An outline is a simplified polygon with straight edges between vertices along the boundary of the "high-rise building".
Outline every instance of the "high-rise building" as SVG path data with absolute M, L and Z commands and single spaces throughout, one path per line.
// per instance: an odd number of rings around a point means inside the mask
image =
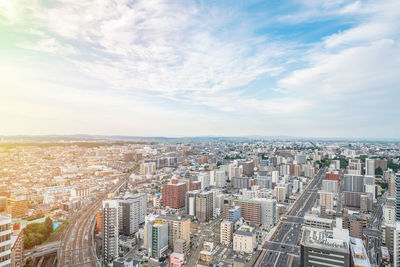
M 375 159 L 367 159 L 369 158 L 365 159 L 365 173 L 366 175 L 370 175 L 374 176 L 375 174 Z
M 246 188 L 246 189 L 250 187 L 250 178 L 248 177 L 244 177 L 236 176 L 232 178 L 232 187 L 236 189 L 241 189 Z
M 268 229 L 271 229 L 275 224 L 277 220 L 277 201 L 274 199 L 266 199 L 258 198 L 254 200 L 260 203 L 260 221 L 263 226 Z
M 225 186 L 226 186 L 226 181 L 228 178 L 225 171 L 221 170 L 217 170 L 214 175 L 216 184 L 216 187 L 221 188 Z
M 131 195 L 129 199 L 118 200 L 120 208 L 119 211 L 119 230 L 121 234 L 127 235 L 131 235 L 137 231 L 138 231 L 140 223 L 144 223 L 146 214 L 147 206 L 146 195 L 142 193 L 140 194 Z
M 228 169 L 229 180 L 232 180 L 232 178 L 237 176 L 239 177 L 243 175 L 243 166 L 239 166 L 238 167 L 237 162 L 233 162 L 235 163 L 229 164 Z
M 362 238 L 363 232 L 363 223 L 361 217 L 357 214 L 352 214 L 344 216 L 343 221 L 343 228 L 349 230 L 349 233 L 351 237 Z
M 286 188 L 283 186 L 276 186 L 274 190 L 275 192 L 275 197 L 277 201 L 282 203 L 283 202 L 285 201 L 286 197 Z
M 360 175 L 355 175 L 345 174 L 344 177 L 344 191 L 355 192 L 364 192 L 364 176 Z
M 209 188 L 210 184 L 210 177 L 209 173 L 205 172 L 203 172 L 198 175 L 198 181 L 202 182 L 201 183 L 201 189 L 203 190 L 207 188 Z
M 338 182 L 333 180 L 322 180 L 322 191 L 333 193 L 338 193 Z
M 396 201 L 395 199 L 396 216 L 396 221 L 400 221 L 400 172 L 395 174 L 395 195 Z
M 186 184 L 182 183 L 178 183 L 176 184 L 168 184 L 163 186 L 162 191 L 162 204 L 164 207 L 168 207 L 176 209 L 179 209 L 185 207 L 185 196 L 187 189 L 187 188 Z
M 343 229 L 334 228 L 333 231 L 307 227 L 303 231 L 301 244 L 300 248 L 301 252 L 301 259 L 300 266 L 304 267 L 321 266 L 338 266 L 350 267 L 349 235 L 347 230 Z
M 200 191 L 195 190 L 197 191 L 190 191 L 186 192 L 185 196 L 186 200 L 186 214 L 193 217 L 196 216 L 196 202 L 198 195 L 199 197 Z
M 198 196 L 196 200 L 196 218 L 201 222 L 205 222 L 209 220 L 213 217 L 213 193 L 211 192 L 201 192 Z
M 319 190 L 320 200 L 320 204 L 321 206 L 324 205 L 326 209 L 331 210 L 333 209 L 333 204 L 334 200 L 333 198 L 334 194 L 330 192 L 320 191 Z
M 119 205 L 117 200 L 103 200 L 102 221 L 102 240 L 103 256 L 104 262 L 111 262 L 114 258 L 118 256 L 118 248 L 119 220 L 119 216 L 118 208 L 119 210 Z
M 12 233 L 11 242 L 11 267 L 20 267 L 24 266 L 24 235 L 22 230 L 21 228 L 20 230 L 18 225 L 18 229 L 14 229 L 14 232 Z
M 164 252 L 168 249 L 168 223 L 160 221 L 150 221 L 145 224 L 145 231 L 144 235 L 145 239 L 144 242 L 144 246 L 147 250 L 149 256 L 153 257 L 160 258 Z
M 235 200 L 234 201 L 234 205 L 242 207 L 241 208 L 241 210 L 243 219 L 249 222 L 253 222 L 257 227 L 261 224 L 261 206 L 259 202 L 252 200 L 243 200 L 237 199 Z
M 185 216 L 183 216 L 165 215 L 158 218 L 160 221 L 168 223 L 169 243 L 169 244 L 172 248 L 174 241 L 178 239 L 185 240 L 186 244 L 186 248 L 189 248 L 190 240 L 190 227 L 191 223 L 189 217 Z M 185 253 L 187 252 L 186 250 Z
M 7 214 L 10 214 L 12 218 L 20 217 L 26 215 L 28 210 L 28 201 L 25 199 L 18 199 L 20 200 L 12 199 L 8 199 L 7 201 L 6 210 Z
M 231 221 L 224 220 L 223 222 L 222 220 L 220 231 L 220 241 L 222 245 L 226 246 L 230 246 L 233 236 L 233 222 Z
M 0 259 L 0 265 L 1 267 L 6 266 L 11 266 L 11 235 L 12 231 L 11 224 L 11 218 L 8 216 L 0 215 L 0 250 L 1 254 Z

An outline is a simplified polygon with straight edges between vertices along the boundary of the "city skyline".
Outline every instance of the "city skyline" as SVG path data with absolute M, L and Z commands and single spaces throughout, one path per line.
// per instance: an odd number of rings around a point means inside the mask
M 22 1 L 0 3 L 0 83 L 0 135 L 21 135 L 72 134 L 181 137 L 190 136 L 268 136 L 370 138 L 398 139 L 400 130 L 398 101 L 400 97 L 398 68 L 400 70 L 400 3 L 396 1 L 377 2 L 373 1 L 290 1 L 283 4 L 270 1 L 223 2 L 145 1 L 90 1 L 75 3 L 67 1 Z

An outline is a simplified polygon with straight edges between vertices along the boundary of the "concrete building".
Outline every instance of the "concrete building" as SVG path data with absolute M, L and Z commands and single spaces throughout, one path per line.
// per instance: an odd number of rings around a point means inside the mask
M 175 252 L 170 255 L 170 266 L 173 267 L 180 267 L 184 265 L 185 257 L 185 255 L 181 253 L 177 253 Z
M 209 188 L 210 184 L 210 177 L 209 173 L 203 172 L 198 175 L 198 181 L 202 182 L 201 183 L 201 189 L 203 190 L 207 188 Z
M 189 217 L 185 216 L 177 215 L 179 216 L 169 215 L 165 215 L 158 218 L 160 221 L 168 223 L 168 225 L 169 245 L 172 247 L 174 245 L 174 241 L 178 239 L 184 240 L 186 243 L 186 248 L 189 248 L 190 240 L 190 230 L 191 222 Z M 186 250 L 185 253 L 187 252 Z
M 222 220 L 220 231 L 220 241 L 222 245 L 226 246 L 230 246 L 233 236 L 233 225 L 232 221 L 230 221 L 224 220 L 223 222 Z
M 246 189 L 250 187 L 250 179 L 251 178 L 247 177 L 236 176 L 232 178 L 232 187 L 236 189 L 239 189 L 246 188 Z
M 196 201 L 196 218 L 201 222 L 205 222 L 209 220 L 213 217 L 213 193 L 211 192 L 201 192 L 197 198 Z
M 304 217 L 304 225 L 308 226 L 309 227 L 321 229 L 333 229 L 333 228 L 335 225 L 335 221 L 331 219 L 323 218 L 322 218 L 308 214 L 307 213 Z
M 365 159 L 365 173 L 366 175 L 370 175 L 374 176 L 375 174 L 375 159 L 367 159 L 369 158 Z
M 6 267 L 11 266 L 11 235 L 12 231 L 11 224 L 11 218 L 8 216 L 0 215 L 0 250 L 1 254 L 0 255 L 0 267 Z
M 234 200 L 234 205 L 242 207 L 241 208 L 242 216 L 245 221 L 252 222 L 258 227 L 261 223 L 261 206 L 259 202 L 252 200 L 241 200 L 238 199 Z
M 348 231 L 346 230 L 335 228 L 331 231 L 307 227 L 305 227 L 302 235 L 302 239 L 300 248 L 301 252 L 301 259 L 300 266 L 305 267 L 322 266 L 350 267 L 349 237 Z
M 285 201 L 286 197 L 286 188 L 283 186 L 276 186 L 274 190 L 275 190 L 275 197 L 277 201 L 281 203 Z
M 134 260 L 131 258 L 124 258 L 120 257 L 122 258 L 118 258 L 113 261 L 113 267 L 139 267 L 140 265 L 140 263 L 138 261 Z
M 352 214 L 344 216 L 343 221 L 343 228 L 349 230 L 349 233 L 351 237 L 360 238 L 362 238 L 363 230 L 363 224 L 362 220 L 360 216 L 356 214 Z
M 233 222 L 234 225 L 242 216 L 241 207 L 239 206 L 233 206 L 227 211 L 227 215 L 225 219 L 229 221 Z
M 186 254 L 189 249 L 190 244 L 185 240 L 183 239 L 175 239 L 173 243 L 173 251 L 177 253 Z
M 8 214 L 10 214 L 12 218 L 22 217 L 23 216 L 27 214 L 28 208 L 28 201 L 25 199 L 7 199 L 6 208 L 7 215 Z
M 395 201 L 396 217 L 396 221 L 400 221 L 400 173 L 396 173 L 395 176 L 395 196 L 396 200 Z
M 19 230 L 14 230 L 14 231 L 11 237 L 11 267 L 20 267 L 24 266 L 24 237 L 22 229 L 17 229 Z
M 356 175 L 346 174 L 344 176 L 344 190 L 342 191 L 355 192 L 364 192 L 364 176 L 360 175 Z
M 119 229 L 120 233 L 128 236 L 134 234 L 139 228 L 140 224 L 144 223 L 147 209 L 147 203 L 145 194 L 136 194 L 130 196 L 130 199 L 118 200 L 119 206 Z
M 186 212 L 188 215 L 193 217 L 196 216 L 196 201 L 200 193 L 200 191 L 196 191 L 198 190 L 194 191 L 190 191 L 186 192 L 185 196 L 186 200 Z
M 319 191 L 320 199 L 320 205 L 323 206 L 321 205 L 325 206 L 325 208 L 329 210 L 333 210 L 334 198 L 334 193 L 323 191 Z M 332 182 L 336 183 L 335 181 Z
M 395 207 L 387 204 L 383 206 L 383 218 L 385 222 L 390 223 L 394 223 L 396 219 L 396 214 Z
M 260 203 L 260 222 L 266 229 L 270 229 L 275 226 L 275 224 L 277 220 L 277 201 L 274 199 L 263 199 L 259 198 L 254 200 Z
M 253 252 L 256 247 L 257 244 L 256 239 L 255 229 L 254 228 L 247 225 L 242 225 L 239 229 L 234 232 L 233 237 L 233 250 L 238 252 L 251 253 Z
M 118 208 L 119 210 L 119 205 L 117 200 L 104 200 L 102 204 L 103 204 L 102 215 L 102 240 L 103 256 L 104 262 L 112 262 L 114 258 L 118 256 L 118 248 L 119 220 L 119 216 Z
M 350 241 L 351 261 L 351 266 L 364 267 L 371 267 L 367 253 L 363 243 L 362 239 L 350 237 Z
M 338 192 L 338 182 L 334 180 L 323 180 L 322 182 L 322 186 L 321 190 L 323 191 L 337 194 Z
M 160 258 L 164 252 L 168 249 L 168 223 L 160 221 L 150 221 L 145 224 L 145 235 L 144 246 L 147 250 L 150 257 Z
M 215 184 L 216 187 L 221 188 L 226 186 L 226 181 L 228 178 L 225 171 L 221 170 L 216 170 L 214 174 Z
M 177 183 L 175 184 L 168 184 L 163 186 L 162 191 L 162 206 L 165 207 L 169 207 L 175 209 L 179 209 L 185 207 L 185 197 L 187 189 L 187 188 L 186 184 L 182 183 Z

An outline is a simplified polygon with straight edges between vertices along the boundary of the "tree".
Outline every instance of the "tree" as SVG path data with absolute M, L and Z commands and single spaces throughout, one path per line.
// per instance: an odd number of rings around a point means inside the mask
M 375 169 L 375 175 L 383 175 L 383 171 L 381 167 L 379 165 L 379 167 Z

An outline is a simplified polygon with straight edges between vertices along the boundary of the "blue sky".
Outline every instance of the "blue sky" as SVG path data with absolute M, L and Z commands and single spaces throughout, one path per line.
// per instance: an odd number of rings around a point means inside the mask
M 368 137 L 399 138 L 400 62 L 400 1 L 377 1 L 159 1 L 97 0 L 75 1 L 16 0 L 12 1 L 0 1 L 0 59 L 0 134 L 97 134 L 151 136 L 196 136 L 213 135 L 236 136 L 257 134 L 270 136 L 283 135 L 306 137 Z

